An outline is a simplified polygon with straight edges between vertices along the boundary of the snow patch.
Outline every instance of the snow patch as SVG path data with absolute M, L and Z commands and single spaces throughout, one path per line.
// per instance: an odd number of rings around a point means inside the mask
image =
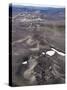
M 64 56 L 65 56 L 65 54 L 56 50 L 57 49 L 52 48 L 51 49 L 59 54 L 59 55 Z
M 22 64 L 27 64 L 27 61 L 23 61 L 25 62 L 22 62 Z
M 50 50 L 52 51 L 47 51 L 46 54 L 50 56 L 53 56 L 55 53 L 55 51 L 54 51 Z

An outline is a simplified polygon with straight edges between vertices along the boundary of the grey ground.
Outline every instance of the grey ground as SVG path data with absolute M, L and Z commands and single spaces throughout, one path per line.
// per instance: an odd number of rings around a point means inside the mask
M 14 15 L 12 18 L 12 80 L 13 86 L 16 86 L 37 85 L 53 84 L 64 83 L 65 81 L 65 56 L 62 56 L 56 53 L 52 56 L 46 55 L 47 54 L 43 55 L 42 56 L 42 52 L 46 53 L 46 52 L 51 50 L 51 48 L 54 48 L 59 51 L 65 53 L 65 31 L 64 20 L 48 20 L 45 15 L 42 15 L 38 13 L 20 13 L 22 14 Z M 22 63 L 26 61 L 27 61 L 27 64 L 24 64 Z

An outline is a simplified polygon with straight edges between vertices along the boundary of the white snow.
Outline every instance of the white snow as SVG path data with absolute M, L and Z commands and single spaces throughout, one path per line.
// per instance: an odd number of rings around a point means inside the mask
M 59 55 L 64 56 L 65 56 L 65 54 L 56 50 L 57 49 L 52 48 L 51 49 L 59 54 Z
M 46 54 L 50 56 L 53 56 L 55 53 L 55 51 L 49 50 L 51 51 L 47 51 Z
M 42 52 L 42 55 L 45 55 L 45 52 Z
M 46 52 L 47 55 L 52 56 L 56 53 L 55 52 L 60 55 L 63 56 L 65 56 L 65 54 L 61 52 L 56 50 L 57 49 L 51 48 L 52 50 Z
M 22 64 L 27 64 L 27 61 L 23 61 L 25 62 L 22 62 Z

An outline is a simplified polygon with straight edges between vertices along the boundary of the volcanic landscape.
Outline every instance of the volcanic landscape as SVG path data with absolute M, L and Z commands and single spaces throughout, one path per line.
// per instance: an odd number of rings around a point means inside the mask
M 39 85 L 54 84 L 58 84 L 65 83 L 65 8 L 59 8 L 47 7 L 43 7 L 25 6 L 13 6 L 12 9 L 12 44 L 12 85 L 15 86 L 22 86 Z

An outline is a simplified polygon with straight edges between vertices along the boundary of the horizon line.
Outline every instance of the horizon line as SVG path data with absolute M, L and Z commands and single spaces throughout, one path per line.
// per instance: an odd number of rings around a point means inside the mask
M 46 8 L 65 8 L 65 6 L 52 5 L 41 4 L 37 4 L 25 3 L 10 3 L 9 6 L 11 4 L 13 6 L 23 7 L 24 6 L 36 7 L 40 7 L 43 8 L 41 7 Z

